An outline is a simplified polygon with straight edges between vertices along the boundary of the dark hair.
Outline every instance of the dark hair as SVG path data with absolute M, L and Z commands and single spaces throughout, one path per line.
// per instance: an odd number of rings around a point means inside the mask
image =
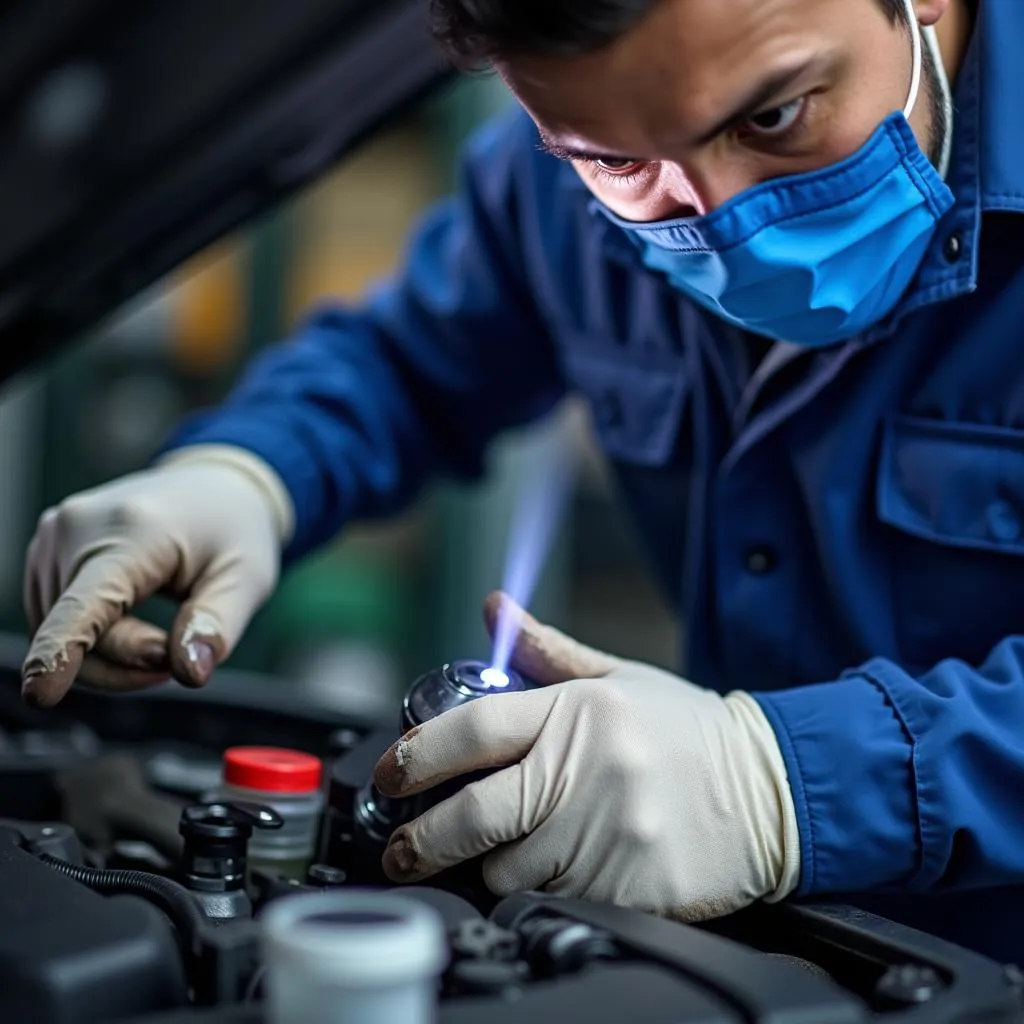
M 497 60 L 526 56 L 573 56 L 597 50 L 634 28 L 661 0 L 430 0 L 430 25 L 433 34 L 456 65 L 467 68 L 482 68 Z M 904 0 L 877 0 L 893 24 L 906 21 Z

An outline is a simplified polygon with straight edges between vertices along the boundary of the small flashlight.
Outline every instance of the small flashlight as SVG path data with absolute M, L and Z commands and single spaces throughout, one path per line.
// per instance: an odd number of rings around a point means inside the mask
M 401 726 L 403 733 L 454 708 L 494 693 L 520 692 L 530 688 L 520 675 L 511 669 L 507 672 L 481 661 L 462 660 L 449 663 L 418 678 L 411 686 L 403 702 Z
M 505 671 L 484 661 L 460 660 L 448 663 L 417 678 L 407 692 L 402 704 L 400 729 L 403 734 L 451 710 L 485 697 L 534 689 L 535 685 L 513 670 Z M 449 780 L 421 794 L 409 797 L 385 798 L 376 789 L 370 777 L 355 794 L 352 832 L 359 844 L 376 851 L 382 850 L 394 830 L 452 794 L 468 782 L 485 776 L 495 769 L 489 769 Z

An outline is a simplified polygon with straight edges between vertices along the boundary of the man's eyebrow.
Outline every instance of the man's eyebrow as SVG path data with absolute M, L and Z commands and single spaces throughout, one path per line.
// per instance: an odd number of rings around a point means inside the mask
M 813 72 L 820 70 L 829 60 L 823 55 L 819 55 L 801 64 L 777 70 L 757 84 L 733 110 L 695 140 L 695 145 L 704 145 L 762 111 L 769 108 L 769 104 L 783 96 L 793 85 Z
M 765 109 L 770 103 L 780 97 L 797 82 L 831 62 L 825 55 L 819 55 L 803 63 L 775 71 L 755 86 L 733 110 L 695 140 L 694 145 L 705 145 L 715 138 Z M 609 160 L 640 160 L 644 158 L 628 154 L 599 151 L 559 143 L 543 130 L 539 129 L 541 149 L 558 159 L 591 162 Z
M 577 160 L 585 162 L 594 162 L 604 160 L 628 160 L 633 158 L 605 152 L 601 152 L 570 146 L 557 142 L 548 135 L 543 129 L 539 129 L 540 145 L 541 149 L 550 155 L 563 160 Z

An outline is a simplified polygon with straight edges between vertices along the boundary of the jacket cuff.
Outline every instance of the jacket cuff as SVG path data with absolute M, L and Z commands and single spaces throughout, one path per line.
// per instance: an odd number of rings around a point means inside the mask
M 900 887 L 914 875 L 920 855 L 920 846 L 911 739 L 883 690 L 869 676 L 853 674 L 831 683 L 755 695 L 777 735 L 792 791 L 800 836 L 802 874 L 797 895 L 809 895 L 879 891 Z

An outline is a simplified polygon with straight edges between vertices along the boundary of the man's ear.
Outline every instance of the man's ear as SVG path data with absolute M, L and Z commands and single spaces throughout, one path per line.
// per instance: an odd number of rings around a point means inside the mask
M 919 24 L 925 27 L 936 25 L 947 12 L 953 2 L 961 2 L 961 0 L 915 0 L 914 6 Z

